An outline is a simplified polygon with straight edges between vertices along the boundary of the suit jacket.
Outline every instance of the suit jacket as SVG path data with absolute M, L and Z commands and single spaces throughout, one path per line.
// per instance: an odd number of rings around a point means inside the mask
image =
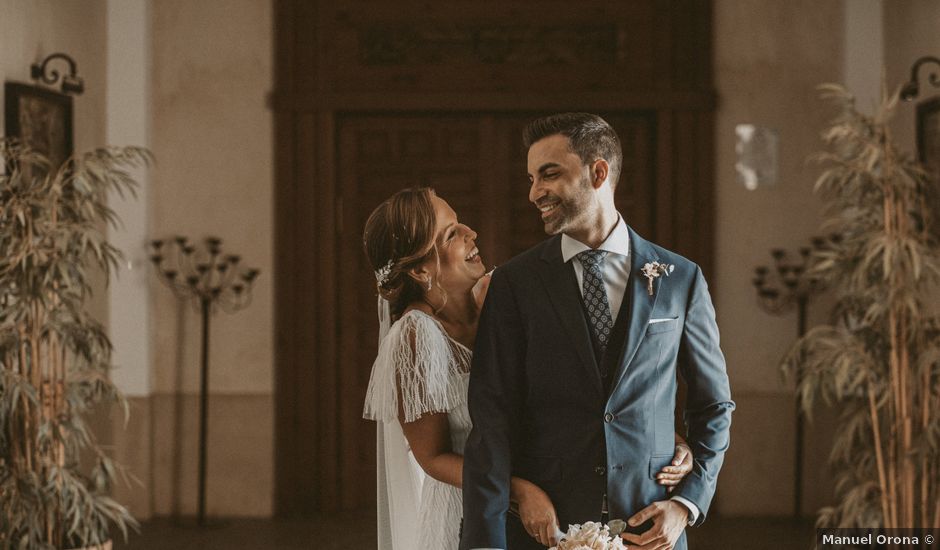
M 729 439 L 731 414 L 734 409 L 712 303 L 700 268 L 687 259 L 644 240 L 630 228 L 631 274 L 627 333 L 608 392 L 601 380 L 573 266 L 562 260 L 560 236 L 554 236 L 495 270 L 481 315 L 470 376 L 469 405 L 473 426 L 465 449 L 463 476 L 464 520 L 461 548 L 505 548 L 509 550 L 540 547 L 522 528 L 517 519 L 508 515 L 510 476 L 515 475 L 533 481 L 549 494 L 563 530 L 571 523 L 599 520 L 604 493 L 608 495 L 610 518 L 626 519 L 652 502 L 669 498 L 664 487 L 655 482 L 655 474 L 671 460 L 674 452 L 674 416 L 678 371 L 687 384 L 684 421 L 694 457 L 693 470 L 671 494 L 685 497 L 700 509 L 697 525 L 706 518 Z M 653 260 L 676 266 L 672 274 L 654 279 L 654 294 L 650 297 L 642 267 Z M 686 548 L 684 533 L 675 548 Z

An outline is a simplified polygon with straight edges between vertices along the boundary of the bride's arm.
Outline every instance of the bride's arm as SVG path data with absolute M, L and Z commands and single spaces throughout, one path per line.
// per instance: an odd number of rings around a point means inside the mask
M 663 467 L 657 475 L 657 481 L 662 485 L 667 486 L 669 493 L 685 477 L 691 472 L 693 465 L 693 457 L 692 452 L 686 440 L 679 433 L 675 433 L 675 450 L 673 459 L 669 465 Z
M 449 425 L 446 412 L 425 415 L 413 422 L 401 422 L 403 431 L 415 458 L 426 474 L 439 481 L 461 488 L 462 482 L 463 457 L 451 450 Z M 510 487 L 510 501 L 517 505 L 520 519 L 529 534 L 547 546 L 556 542 L 553 537 L 558 525 L 557 517 L 553 504 L 545 492 L 530 481 L 512 476 Z
M 462 487 L 462 471 L 463 461 L 462 456 L 452 451 L 447 413 L 433 413 L 424 415 L 412 422 L 401 422 L 402 429 L 416 460 L 426 474 L 439 481 L 458 487 Z
M 493 269 L 485 274 L 474 286 L 472 290 L 478 310 L 482 309 L 482 307 L 492 277 Z

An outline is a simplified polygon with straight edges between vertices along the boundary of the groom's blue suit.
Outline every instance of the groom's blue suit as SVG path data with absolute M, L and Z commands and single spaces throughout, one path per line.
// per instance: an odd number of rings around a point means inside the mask
M 517 518 L 507 513 L 511 475 L 531 480 L 545 490 L 553 502 L 563 531 L 568 524 L 600 520 L 604 494 L 608 496 L 610 518 L 626 519 L 651 503 L 677 495 L 695 504 L 700 512 L 695 524 L 701 523 L 707 514 L 729 439 L 732 401 L 713 308 L 701 270 L 693 262 L 642 239 L 630 229 L 630 278 L 622 306 L 621 346 L 614 347 L 608 385 L 602 382 L 574 269 L 563 260 L 560 236 L 552 237 L 495 270 L 482 313 L 474 353 L 468 398 L 473 425 L 465 450 L 463 475 L 464 521 L 461 548 L 505 548 L 509 550 L 544 548 L 526 533 Z M 655 474 L 673 458 L 677 370 L 688 386 L 684 420 L 694 459 L 693 470 L 670 495 L 654 479 Z M 674 264 L 675 271 L 654 281 L 654 294 L 650 297 L 642 268 L 647 262 Z M 684 532 L 675 548 L 686 549 Z

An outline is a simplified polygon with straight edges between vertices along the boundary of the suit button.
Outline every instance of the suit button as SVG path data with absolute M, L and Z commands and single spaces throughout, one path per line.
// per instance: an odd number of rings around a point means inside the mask
M 595 469 L 596 474 L 600 476 L 606 475 L 605 474 L 607 469 L 603 466 L 597 466 Z
M 604 417 L 605 421 L 605 422 L 609 423 L 613 421 L 614 417 L 614 414 L 607 412 Z

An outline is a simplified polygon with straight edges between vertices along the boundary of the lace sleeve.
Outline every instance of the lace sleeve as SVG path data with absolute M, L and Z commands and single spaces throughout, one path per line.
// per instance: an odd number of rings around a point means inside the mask
M 409 313 L 395 323 L 381 344 L 372 372 L 365 403 L 364 418 L 380 421 L 398 420 L 399 410 L 399 393 L 401 398 L 400 406 L 405 422 L 413 422 L 425 414 L 450 411 L 461 404 L 460 387 L 452 381 L 451 372 L 455 359 L 448 339 L 436 322 L 428 316 L 418 313 Z

